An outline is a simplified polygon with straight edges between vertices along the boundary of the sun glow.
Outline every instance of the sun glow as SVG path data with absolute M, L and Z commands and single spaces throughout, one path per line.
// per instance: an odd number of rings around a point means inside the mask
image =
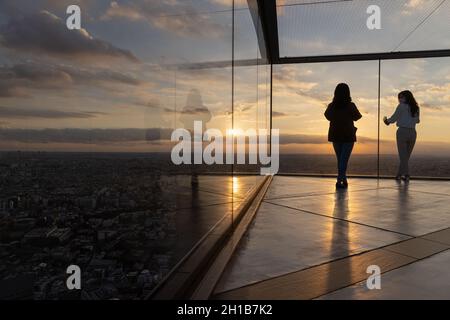
M 242 134 L 242 130 L 238 129 L 237 129 L 229 128 L 231 129 L 227 129 L 226 132 L 227 136 L 240 136 L 238 135 Z
M 239 178 L 235 176 L 235 177 L 232 178 L 232 184 L 233 194 L 238 194 L 241 189 L 241 187 L 240 183 Z

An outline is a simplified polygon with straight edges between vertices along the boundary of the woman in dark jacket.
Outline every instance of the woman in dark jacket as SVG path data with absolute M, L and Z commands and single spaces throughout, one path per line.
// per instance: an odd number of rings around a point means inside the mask
M 328 137 L 328 141 L 332 142 L 336 154 L 338 166 L 338 174 L 336 186 L 338 188 L 347 188 L 348 184 L 346 174 L 348 162 L 355 142 L 356 142 L 356 128 L 353 123 L 363 117 L 352 100 L 350 93 L 350 89 L 348 85 L 344 83 L 339 83 L 335 89 L 333 101 L 329 104 L 325 113 L 325 116 L 330 122 Z

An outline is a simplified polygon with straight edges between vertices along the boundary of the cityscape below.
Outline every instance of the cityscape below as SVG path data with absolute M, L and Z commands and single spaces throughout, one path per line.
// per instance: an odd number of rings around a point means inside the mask
M 169 154 L 81 153 L 18 152 L 3 152 L 0 158 L 1 194 L 0 205 L 0 289 L 1 298 L 66 299 L 131 299 L 144 298 L 199 239 L 189 236 L 197 231 L 201 235 L 200 225 L 177 223 L 181 211 L 191 210 L 198 202 L 190 184 L 193 175 L 206 175 L 214 173 L 218 176 L 232 176 L 238 172 L 257 175 L 258 166 L 201 166 L 193 173 L 185 167 L 170 165 Z M 326 155 L 305 155 L 298 154 L 280 156 L 280 173 L 311 174 L 333 174 L 336 165 L 334 157 Z M 450 177 L 450 163 L 448 158 L 417 156 L 412 159 L 411 170 L 415 176 Z M 356 155 L 351 158 L 350 173 L 357 175 L 377 175 L 377 155 Z M 65 268 L 72 263 L 84 269 L 83 291 L 67 291 L 65 281 Z M 395 175 L 397 156 L 387 155 L 380 157 L 380 175 Z M 201 221 L 207 213 L 194 210 L 196 215 L 194 222 Z M 221 219 L 219 214 L 212 222 Z

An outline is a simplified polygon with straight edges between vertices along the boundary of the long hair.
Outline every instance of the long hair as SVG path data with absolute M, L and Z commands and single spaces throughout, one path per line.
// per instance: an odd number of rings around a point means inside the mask
M 398 98 L 400 99 L 401 97 L 405 98 L 407 104 L 409 105 L 411 114 L 413 117 L 417 116 L 419 112 L 419 106 L 413 95 L 411 91 L 407 90 L 406 90 L 404 91 L 403 91 L 398 94 Z
M 349 86 L 345 83 L 341 83 L 336 86 L 336 88 L 334 92 L 334 97 L 332 103 L 334 107 L 345 107 L 349 105 L 352 101 L 350 90 Z

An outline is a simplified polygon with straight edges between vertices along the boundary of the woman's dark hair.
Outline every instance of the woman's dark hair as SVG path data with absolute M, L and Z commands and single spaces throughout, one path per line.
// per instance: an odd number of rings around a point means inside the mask
M 337 85 L 334 93 L 334 97 L 332 102 L 333 106 L 338 107 L 345 107 L 351 103 L 352 99 L 350 94 L 350 90 L 349 86 L 345 83 L 341 83 Z
M 400 99 L 401 97 L 405 98 L 406 104 L 408 104 L 410 108 L 411 115 L 414 117 L 418 115 L 419 110 L 419 106 L 413 95 L 411 91 L 407 90 L 403 91 L 398 94 L 398 98 Z

